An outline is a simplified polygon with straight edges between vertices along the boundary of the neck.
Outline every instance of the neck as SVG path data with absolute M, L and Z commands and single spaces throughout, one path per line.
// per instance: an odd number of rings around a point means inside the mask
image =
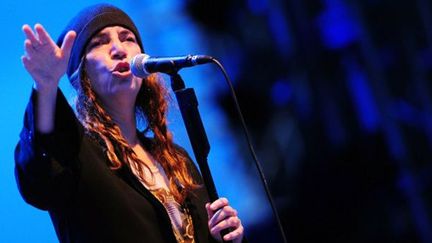
M 120 105 L 116 106 L 108 106 L 110 105 L 104 107 L 107 112 L 111 117 L 115 123 L 119 126 L 121 133 L 127 142 L 130 146 L 134 146 L 139 143 L 138 137 L 136 131 L 136 126 L 135 111 L 134 106 L 124 106 Z

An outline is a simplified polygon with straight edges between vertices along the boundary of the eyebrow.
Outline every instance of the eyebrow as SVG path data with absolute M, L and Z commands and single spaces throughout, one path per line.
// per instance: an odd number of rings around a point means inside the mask
M 108 36 L 108 33 L 99 33 L 95 35 L 95 37 L 94 35 L 92 39 L 95 39 L 103 37 Z
M 135 34 L 131 31 L 127 29 L 124 29 L 122 30 L 117 34 L 122 35 L 127 35 L 132 34 L 133 35 Z
M 123 29 L 119 32 L 117 33 L 120 35 L 127 35 L 131 34 L 133 35 L 135 34 L 131 31 L 127 29 Z M 104 37 L 110 35 L 107 33 L 102 32 L 97 34 L 91 39 L 98 38 Z

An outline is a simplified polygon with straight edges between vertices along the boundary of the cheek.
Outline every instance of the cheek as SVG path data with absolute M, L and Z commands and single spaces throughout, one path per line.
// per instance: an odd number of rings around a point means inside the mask
M 86 71 L 85 71 L 90 83 L 90 87 L 99 97 L 103 92 L 103 84 L 99 81 L 104 79 L 101 77 L 101 73 L 97 71 L 97 69 L 92 65 L 87 65 L 86 67 Z
M 87 54 L 86 59 L 86 64 L 85 66 L 87 75 L 92 81 L 95 77 L 96 72 L 97 73 L 96 69 L 97 65 L 97 62 L 93 56 L 89 54 Z
M 128 52 L 133 56 L 137 55 L 142 53 L 141 49 L 137 43 L 135 43 L 131 44 L 128 48 L 129 48 L 129 51 Z
M 86 65 L 86 73 L 88 77 L 91 81 L 92 87 L 98 88 L 97 87 L 102 85 L 101 81 L 106 79 L 106 72 L 103 71 L 106 70 L 106 69 L 101 60 L 91 58 L 87 58 Z
M 94 65 L 92 65 L 88 64 L 86 67 L 86 73 L 89 79 L 91 80 L 95 80 L 97 77 L 96 77 L 98 72 L 96 70 Z
M 89 78 L 93 79 L 98 78 L 98 77 L 103 71 L 107 69 L 106 64 L 106 57 L 102 54 L 99 52 L 91 52 L 86 55 L 86 70 L 88 74 Z

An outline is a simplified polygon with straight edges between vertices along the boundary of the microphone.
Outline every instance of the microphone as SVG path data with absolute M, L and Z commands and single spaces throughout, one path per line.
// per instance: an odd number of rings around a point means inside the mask
M 131 70 L 134 76 L 143 78 L 154 72 L 160 72 L 170 74 L 176 73 L 176 72 L 185 67 L 191 67 L 197 65 L 208 63 L 212 61 L 213 57 L 208 56 L 204 55 L 192 55 L 173 57 L 151 57 L 146 54 L 137 54 L 131 61 Z

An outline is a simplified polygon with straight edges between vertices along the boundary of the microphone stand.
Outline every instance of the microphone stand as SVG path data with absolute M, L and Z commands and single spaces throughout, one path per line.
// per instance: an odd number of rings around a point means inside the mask
M 169 73 L 171 80 L 171 87 L 175 94 L 181 113 L 195 157 L 200 169 L 202 177 L 208 193 L 210 201 L 213 202 L 219 198 L 208 164 L 207 157 L 210 151 L 210 147 L 198 108 L 198 102 L 193 88 L 186 88 L 183 80 L 180 75 L 176 72 Z M 230 231 L 226 229 L 221 231 L 221 235 L 222 237 Z

